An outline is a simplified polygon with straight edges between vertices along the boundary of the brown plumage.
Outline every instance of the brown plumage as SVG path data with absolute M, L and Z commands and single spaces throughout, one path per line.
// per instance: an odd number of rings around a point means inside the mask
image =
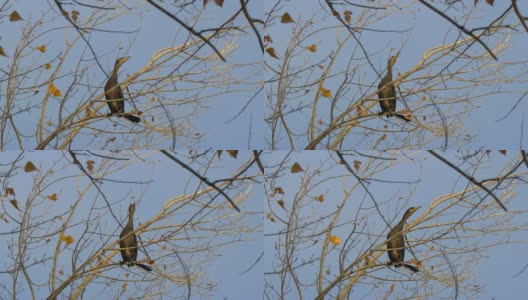
M 132 122 L 136 123 L 140 122 L 141 119 L 138 117 L 125 112 L 125 104 L 123 92 L 118 82 L 118 73 L 119 69 L 130 57 L 121 57 L 116 60 L 115 65 L 113 71 L 106 84 L 104 89 L 105 91 L 105 97 L 111 112 L 109 116 L 113 115 L 117 115 L 119 117 L 123 116 L 124 117 Z
M 134 234 L 133 220 L 135 209 L 135 204 L 133 203 L 129 205 L 128 214 L 128 221 L 126 225 L 123 229 L 120 235 L 120 239 L 119 244 L 121 249 L 121 253 L 123 260 L 122 264 L 126 263 L 130 267 L 134 265 L 141 267 L 147 271 L 151 271 L 153 269 L 146 265 L 137 262 L 137 251 L 138 253 L 137 244 L 137 238 L 135 232 Z
M 406 221 L 414 212 L 421 207 L 410 207 L 405 213 L 400 222 L 391 229 L 387 237 L 386 245 L 387 247 L 387 252 L 390 260 L 390 264 L 395 266 L 397 268 L 403 266 L 415 272 L 419 272 L 419 269 L 411 265 L 404 263 L 405 249 L 405 236 L 402 232 Z
M 393 83 L 392 73 L 392 69 L 399 55 L 398 52 L 395 56 L 391 56 L 388 62 L 387 71 L 386 75 L 383 77 L 378 86 L 378 94 L 379 102 L 381 109 L 380 115 L 385 115 L 389 117 L 395 116 L 408 122 L 410 120 L 403 115 L 395 113 L 396 109 L 396 91 L 395 87 Z

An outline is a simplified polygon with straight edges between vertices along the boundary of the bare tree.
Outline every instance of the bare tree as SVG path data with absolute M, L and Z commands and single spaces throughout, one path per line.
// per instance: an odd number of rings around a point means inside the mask
M 265 240 L 268 245 L 266 255 L 272 263 L 266 272 L 265 297 L 269 299 L 357 299 L 366 296 L 377 299 L 440 298 L 477 297 L 486 283 L 475 269 L 491 260 L 499 266 L 500 258 L 488 258 L 487 253 L 501 245 L 523 243 L 520 247 L 525 247 L 526 239 L 521 238 L 528 225 L 526 221 L 525 185 L 527 173 L 521 156 L 510 153 L 505 156 L 497 152 L 443 153 L 443 157 L 471 176 L 475 184 L 435 159 L 428 152 L 377 152 L 373 151 L 329 152 L 274 153 L 266 162 L 271 166 L 265 190 L 267 199 Z M 407 209 L 422 206 L 410 217 L 403 231 L 407 237 L 405 248 L 405 262 L 419 269 L 418 273 L 390 266 L 385 244 L 389 230 L 398 223 Z M 509 210 L 504 211 L 483 187 L 489 189 Z
M 508 99 L 513 111 L 515 99 L 522 101 L 525 95 L 526 69 L 527 59 L 514 55 L 516 42 L 526 38 L 526 32 L 518 33 L 523 26 L 511 8 L 497 11 L 485 26 L 478 25 L 481 12 L 490 6 L 467 7 L 450 11 L 449 19 L 457 18 L 457 22 L 448 22 L 433 13 L 438 22 L 431 24 L 426 1 L 381 1 L 358 4 L 350 1 L 321 1 L 317 4 L 297 7 L 285 1 L 278 0 L 266 3 L 266 64 L 268 113 L 266 120 L 269 126 L 267 139 L 271 149 L 407 149 L 418 147 L 446 149 L 450 146 L 475 145 L 480 133 L 470 129 L 469 117 L 489 115 L 500 121 L 502 115 L 498 116 L 481 104 L 483 100 Z M 399 57 L 394 66 L 393 83 L 396 89 L 397 112 L 409 119 L 408 123 L 396 118 L 387 119 L 380 116 L 378 92 L 380 81 L 387 71 L 387 60 L 398 53 Z M 523 131 L 515 129 L 515 136 L 519 136 Z
M 221 158 L 214 152 L 193 153 L 189 155 L 173 154 L 189 167 L 214 182 L 215 187 L 205 185 L 201 178 L 187 172 L 158 152 L 95 152 L 79 151 L 71 152 L 48 151 L 32 153 L 13 153 L 2 160 L 2 170 L 4 191 L 1 216 L 4 224 L 0 233 L 2 244 L 2 263 L 0 267 L 1 294 L 14 298 L 56 299 L 60 296 L 70 298 L 92 297 L 103 294 L 107 297 L 160 297 L 183 298 L 211 296 L 222 286 L 221 276 L 212 276 L 210 265 L 229 257 L 234 247 L 244 249 L 247 241 L 258 239 L 261 228 L 260 205 L 255 205 L 255 186 L 260 176 L 255 167 L 247 167 L 254 160 L 252 152 L 239 153 L 237 158 L 226 156 Z M 151 272 L 121 264 L 119 234 L 127 221 L 128 207 L 133 202 L 136 206 L 134 227 L 138 240 L 138 262 L 152 268 Z M 248 249 L 246 264 L 238 270 L 223 270 L 233 275 L 247 269 L 257 258 L 261 250 L 252 251 Z M 239 214 L 214 188 L 221 189 L 242 210 Z

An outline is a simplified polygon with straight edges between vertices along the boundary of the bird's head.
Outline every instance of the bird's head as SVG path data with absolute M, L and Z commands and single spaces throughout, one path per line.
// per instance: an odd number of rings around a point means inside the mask
M 416 207 L 411 207 L 407 210 L 405 214 L 405 218 L 408 218 L 409 217 L 416 211 L 420 208 L 422 207 L 420 206 Z
M 133 204 L 130 204 L 128 210 L 130 215 L 133 215 L 135 211 L 135 203 L 131 203 Z
M 399 52 L 395 55 L 390 57 L 388 62 L 389 68 L 393 68 L 391 67 L 395 64 L 400 53 Z
M 115 64 L 115 68 L 118 68 L 126 62 L 130 57 L 131 56 L 124 56 L 126 57 L 121 57 L 117 59 Z

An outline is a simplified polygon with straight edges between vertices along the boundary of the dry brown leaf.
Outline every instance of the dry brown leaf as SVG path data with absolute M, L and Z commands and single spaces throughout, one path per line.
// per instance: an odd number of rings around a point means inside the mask
M 230 156 L 236 159 L 238 154 L 238 150 L 226 150 Z
M 221 157 L 223 150 L 217 150 L 217 152 L 216 152 L 219 159 Z
M 353 165 L 356 171 L 359 171 L 360 168 L 362 163 L 360 162 L 362 161 L 354 160 L 353 163 Z
M 266 48 L 265 50 L 270 56 L 274 58 L 279 59 L 279 58 L 276 53 L 274 48 L 270 47 Z
M 80 13 L 78 11 L 74 10 L 71 13 L 73 21 L 76 23 L 78 19 L 78 17 Z
M 493 6 L 494 2 L 494 0 L 486 0 L 486 3 L 492 6 Z
M 507 154 L 507 150 L 499 150 L 498 152 L 501 154 L 506 155 Z
M 285 205 L 285 204 L 284 200 L 280 199 L 282 200 L 278 200 L 277 202 L 282 208 L 286 210 Z
M 11 195 L 15 196 L 15 193 L 13 188 L 9 188 L 9 187 L 5 189 L 5 193 L 4 197 L 8 197 L 6 196 Z
M 276 222 L 276 220 L 272 217 L 270 213 L 267 213 L 266 218 L 270 220 L 272 222 Z
M 45 70 L 48 70 L 52 68 L 52 65 L 50 63 L 46 63 L 45 66 Z
M 57 201 L 58 197 L 57 199 L 57 195 L 58 194 L 54 193 L 53 194 L 48 196 L 47 198 L 53 201 Z
M 322 195 L 317 196 L 315 199 L 315 200 L 320 202 L 324 202 L 324 195 L 320 194 Z
M 17 11 L 13 11 L 10 15 L 9 20 L 10 21 L 12 22 L 19 21 L 23 20 Z
M 291 169 L 291 173 L 297 173 L 302 172 L 304 171 L 300 165 L 296 162 L 292 165 Z
M 37 169 L 34 164 L 30 161 L 28 161 L 24 167 L 24 171 L 27 173 L 32 172 L 37 170 Z
M 224 0 L 215 0 L 215 4 L 218 6 L 222 7 L 224 2 Z
M 351 22 L 351 16 L 352 12 L 350 11 L 346 11 L 344 12 L 345 20 L 347 23 L 348 24 L 352 23 Z
M 3 56 L 8 57 L 3 48 L 3 47 L 0 46 L 0 55 Z
M 12 205 L 18 210 L 20 211 L 19 206 L 18 208 L 18 203 L 16 199 L 11 199 L 13 200 L 9 200 Z
M 274 189 L 274 193 L 276 194 L 280 194 L 284 195 L 284 192 L 282 188 L 280 187 L 275 187 Z
M 92 160 L 88 160 L 87 163 L 87 169 L 88 169 L 90 173 L 92 173 L 94 168 L 94 163 L 96 163 Z
M 293 19 L 291 17 L 288 13 L 284 13 L 281 18 L 281 23 L 294 23 Z
M 267 43 L 271 43 L 273 42 L 270 36 L 269 35 L 265 35 L 264 38 L 264 42 Z

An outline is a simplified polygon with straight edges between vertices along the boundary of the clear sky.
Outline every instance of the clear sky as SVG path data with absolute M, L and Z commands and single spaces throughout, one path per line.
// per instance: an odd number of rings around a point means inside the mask
M 194 227 L 188 224 L 171 243 L 160 243 L 147 246 L 149 254 L 154 261 L 154 268 L 160 270 L 183 270 L 175 256 L 162 255 L 159 246 L 174 247 L 184 262 L 193 268 L 189 272 L 200 272 L 204 279 L 196 282 L 204 284 L 209 282 L 218 288 L 211 299 L 250 299 L 256 294 L 261 295 L 263 290 L 263 263 L 257 261 L 262 252 L 262 186 L 255 182 L 251 184 L 241 184 L 226 191 L 234 198 L 237 190 L 248 197 L 240 206 L 242 213 L 238 214 L 232 209 L 211 208 L 199 213 L 197 218 L 212 219 L 214 221 Z M 191 194 L 203 188 L 198 186 L 196 178 L 159 152 L 133 152 L 124 153 L 95 152 L 121 160 L 103 164 L 104 159 L 89 155 L 86 151 L 77 157 L 85 167 L 88 160 L 93 160 L 95 170 L 101 167 L 107 171 L 123 168 L 107 175 L 101 187 L 118 219 L 125 220 L 128 204 L 136 202 L 135 227 L 153 218 L 169 200 L 179 196 Z M 24 152 L 17 169 L 11 171 L 10 179 L 4 176 L 10 169 L 8 163 L 18 156 L 20 152 L 10 151 L 1 154 L 3 195 L 7 186 L 13 188 L 20 209 L 25 210 L 30 195 L 38 192 L 41 196 L 31 211 L 32 221 L 44 220 L 61 215 L 65 221 L 70 208 L 88 182 L 86 176 L 72 177 L 79 174 L 77 166 L 67 163 L 62 154 L 57 151 Z M 118 225 L 106 208 L 104 199 L 92 187 L 82 198 L 66 232 L 74 238 L 74 242 L 61 252 L 58 264 L 64 271 L 62 278 L 71 274 L 71 254 L 74 249 L 78 250 L 81 258 L 89 253 L 111 234 L 110 242 L 117 240 L 119 234 Z M 127 291 L 133 296 L 137 289 L 143 289 L 148 287 L 154 274 L 147 275 L 140 269 L 116 266 L 101 273 L 102 277 L 89 286 L 84 296 L 90 298 L 104 295 L 117 296 L 123 282 L 109 280 L 109 278 L 139 280 L 146 279 L 146 284 L 129 282 Z M 16 210 L 8 201 L 13 199 L 4 195 L 1 215 L 10 222 L 2 221 L 0 233 L 0 257 L 8 258 L 0 261 L 1 299 L 11 290 L 11 272 L 3 272 L 13 267 L 9 247 L 19 239 L 17 234 L 6 234 L 18 224 L 10 216 L 20 221 L 22 212 Z M 162 239 L 170 228 L 176 230 L 203 206 L 192 202 L 178 209 L 174 217 L 152 224 L 159 230 L 152 229 L 140 235 L 143 241 Z M 211 181 L 228 178 L 246 161 L 253 156 L 251 152 L 240 152 L 236 160 L 224 153 L 220 160 L 214 158 L 205 175 Z M 44 285 L 36 288 L 37 299 L 43 299 L 49 295 L 47 280 L 52 261 L 27 268 L 33 282 Z M 38 260 L 53 251 L 58 238 L 56 234 L 49 237 L 49 243 L 39 243 L 28 246 L 28 261 Z M 27 161 L 31 161 L 41 171 L 54 169 L 55 173 L 45 175 L 41 192 L 31 189 L 38 172 L 25 173 L 22 169 Z M 46 232 L 54 232 L 63 222 L 56 220 L 30 231 L 33 237 L 39 238 Z M 187 289 L 183 286 L 168 286 L 170 296 L 186 295 Z M 16 299 L 30 299 L 30 292 L 25 282 Z M 202 299 L 195 285 L 191 291 L 192 299 Z M 188 163 L 187 152 L 176 153 L 178 158 Z M 258 175 L 258 170 L 254 165 L 245 175 Z M 58 200 L 53 202 L 44 197 L 56 192 Z M 200 163 L 189 164 L 197 170 L 204 170 L 200 165 L 205 161 L 199 159 Z M 192 251 L 211 244 L 213 251 Z M 214 219 L 226 213 L 229 217 L 224 221 Z M 215 206 L 226 201 L 220 197 L 213 202 Z M 92 225 L 86 232 L 84 224 L 88 219 Z M 111 259 L 114 264 L 121 260 L 120 254 Z M 254 228 L 250 233 L 244 233 L 241 229 L 247 227 Z M 103 281 L 118 282 L 105 287 Z M 140 158 L 127 167 L 123 166 L 136 158 Z M 140 251 L 138 257 L 144 259 L 145 253 Z M 225 226 L 228 220 L 233 225 Z M 205 156 L 213 156 L 213 151 Z M 93 231 L 102 233 L 93 235 Z M 63 295 L 68 295 L 68 288 Z M 94 176 L 102 173 L 97 171 Z
M 496 192 L 509 209 L 507 214 L 500 210 L 489 196 L 481 205 L 489 207 L 490 211 L 480 212 L 472 217 L 478 221 L 467 224 L 448 239 L 436 239 L 417 246 L 413 250 L 430 278 L 449 276 L 447 265 L 437 250 L 444 247 L 459 276 L 461 285 L 479 285 L 481 294 L 473 295 L 480 299 L 512 299 L 524 294 L 527 272 L 513 278 L 528 262 L 524 257 L 526 246 L 526 219 L 528 188 L 519 181 L 512 189 L 500 189 Z M 344 197 L 344 190 L 352 188 L 357 182 L 343 166 L 336 163 L 337 155 L 322 151 L 292 152 L 286 163 L 282 165 L 285 169 L 266 187 L 269 195 L 277 186 L 283 189 L 284 195 L 277 194 L 270 198 L 266 213 L 273 211 L 276 222 L 265 219 L 265 272 L 276 271 L 285 254 L 284 249 L 277 250 L 278 232 L 290 230 L 289 240 L 299 236 L 299 242 L 289 248 L 293 253 L 297 274 L 302 279 L 304 296 L 310 300 L 316 295 L 313 285 L 314 279 L 319 270 L 318 263 L 328 224 Z M 442 196 L 463 190 L 469 184 L 451 169 L 427 153 L 406 151 L 402 156 L 396 152 L 378 153 L 367 151 L 358 151 L 345 158 L 353 166 L 354 159 L 362 163 L 357 174 L 363 178 L 379 207 L 379 211 L 390 224 L 397 223 L 406 209 L 411 206 L 422 206 L 409 221 L 425 213 Z M 324 271 L 328 270 L 323 286 L 338 275 L 338 253 L 347 247 L 345 262 L 353 262 L 357 255 L 369 249 L 370 244 L 383 242 L 388 232 L 388 227 L 377 212 L 371 199 L 362 188 L 357 188 L 348 198 L 331 234 L 341 237 L 342 243 L 332 249 L 324 265 Z M 409 296 L 442 290 L 441 295 L 452 299 L 454 289 L 440 285 L 435 281 L 429 282 L 426 288 L 421 286 L 421 275 L 411 277 L 405 270 L 396 272 L 383 266 L 368 269 L 369 275 L 360 280 L 353 290 L 354 299 L 363 296 L 369 299 L 381 297 L 388 290 L 391 283 L 396 283 L 396 290 L 392 296 Z M 438 211 L 447 205 L 440 205 L 428 215 L 431 219 L 423 222 L 407 237 L 411 240 L 424 240 L 438 235 L 442 228 L 435 225 L 457 219 L 469 210 L 472 205 L 468 203 L 449 208 L 443 212 Z M 517 154 L 511 151 L 505 156 L 494 150 L 488 158 L 484 158 L 479 169 L 471 174 L 478 180 L 496 177 Z M 478 235 L 479 230 L 505 216 L 513 218 L 495 226 L 500 227 L 506 223 L 521 229 L 513 232 L 489 230 L 487 235 Z M 268 164 L 275 166 L 269 173 L 274 175 L 286 155 L 287 151 L 277 151 L 267 156 Z M 469 171 L 473 170 L 467 163 L 463 164 L 459 158 L 467 153 L 450 151 L 449 153 L 437 152 L 463 169 Z M 370 177 L 366 171 L 369 160 L 357 153 L 382 157 L 367 168 L 378 170 Z M 290 291 L 288 299 L 297 299 L 296 289 L 289 275 L 286 290 Z M 279 291 L 279 275 L 266 275 L 266 281 Z M 300 173 L 292 174 L 289 168 L 297 161 L 305 171 Z M 480 249 L 480 258 L 476 258 L 471 250 L 480 245 L 493 245 L 488 249 Z M 278 220 L 297 220 L 305 226 L 296 227 L 292 221 L 288 227 Z M 376 263 L 383 264 L 389 260 L 384 252 Z M 526 179 L 526 168 L 522 165 L 518 170 Z M 353 228 L 357 229 L 351 240 L 345 243 Z M 324 202 L 318 202 L 313 199 L 319 195 L 324 195 Z M 284 200 L 286 209 L 279 207 L 278 200 Z M 455 253 L 466 245 L 468 250 L 461 253 Z M 407 252 L 406 260 L 413 259 Z M 506 191 L 514 191 L 507 197 Z M 284 233 L 279 239 L 286 240 Z M 476 163 L 477 154 L 471 162 Z M 461 288 L 460 297 L 465 298 Z M 297 197 L 303 200 L 294 203 Z M 299 209 L 293 213 L 293 206 Z M 491 210 L 492 216 L 486 217 Z M 465 275 L 471 276 L 466 281 Z M 479 215 L 485 219 L 478 220 Z

